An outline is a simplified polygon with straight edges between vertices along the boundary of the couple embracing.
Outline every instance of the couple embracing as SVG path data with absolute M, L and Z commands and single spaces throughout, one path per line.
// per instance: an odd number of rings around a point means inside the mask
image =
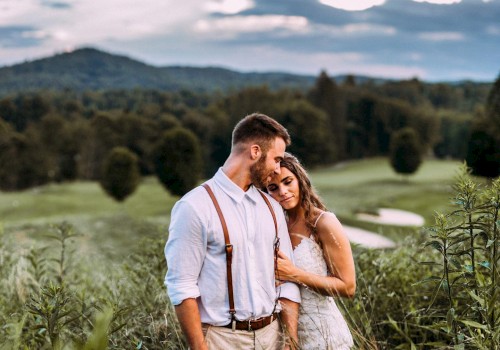
M 168 240 L 165 248 L 168 270 L 165 281 L 170 299 L 175 308 L 176 314 L 191 349 L 348 349 L 354 344 L 348 328 L 332 297 L 351 297 L 355 290 L 355 270 L 349 242 L 342 230 L 342 226 L 333 213 L 328 212 L 313 188 L 305 170 L 295 157 L 285 152 L 286 146 L 290 144 L 290 137 L 286 129 L 272 118 L 262 114 L 254 113 L 243 118 L 233 129 L 231 153 L 224 164 L 210 180 L 183 196 L 172 209 Z

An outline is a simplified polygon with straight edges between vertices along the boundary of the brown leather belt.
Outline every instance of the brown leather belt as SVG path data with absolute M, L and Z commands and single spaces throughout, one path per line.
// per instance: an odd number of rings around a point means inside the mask
M 276 312 L 269 316 L 260 318 L 255 320 L 251 320 L 243 321 L 235 320 L 235 325 L 234 329 L 239 330 L 245 330 L 249 331 L 256 330 L 263 328 L 269 325 L 275 320 L 278 318 L 279 313 Z M 229 328 L 233 328 L 233 326 L 232 322 L 228 324 L 221 327 Z

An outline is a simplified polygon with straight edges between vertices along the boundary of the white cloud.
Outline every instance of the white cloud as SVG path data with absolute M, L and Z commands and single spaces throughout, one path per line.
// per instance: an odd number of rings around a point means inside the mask
M 319 24 L 315 24 L 311 25 L 311 32 L 318 34 L 340 38 L 349 37 L 357 37 L 380 36 L 391 36 L 396 35 L 397 31 L 395 27 L 388 26 L 368 23 L 352 23 L 341 26 L 331 26 Z
M 500 35 L 500 26 L 493 25 L 489 25 L 486 30 L 487 33 L 493 35 Z
M 408 59 L 415 62 L 422 61 L 423 57 L 423 55 L 421 53 L 417 52 L 411 52 L 405 55 Z
M 366 23 L 356 23 L 350 24 L 341 27 L 342 32 L 349 34 L 373 34 L 392 35 L 396 34 L 396 29 L 393 27 L 381 25 Z
M 420 67 L 409 65 L 394 65 L 369 63 L 374 59 L 359 52 L 310 52 L 285 50 L 280 48 L 262 45 L 250 47 L 240 47 L 236 50 L 232 49 L 225 49 L 217 56 L 198 58 L 204 61 L 203 65 L 223 66 L 242 71 L 258 71 L 262 72 L 271 71 L 291 71 L 299 74 L 318 75 L 322 69 L 332 76 L 339 74 L 351 74 L 398 79 L 407 79 L 415 77 L 422 79 L 426 78 L 428 74 L 426 70 Z M 200 64 L 194 60 L 191 64 Z M 282 64 L 286 61 L 286 67 Z
M 414 0 L 412 1 L 423 3 L 421 2 L 425 2 L 435 4 L 445 4 L 447 5 L 452 4 L 459 3 L 463 0 Z
M 25 14 L 30 13 L 36 13 L 39 9 L 39 5 L 37 1 L 33 0 L 20 0 L 16 1 L 0 1 L 0 26 L 19 25 L 19 21 L 22 19 Z M 26 24 L 26 17 L 23 22 Z
M 319 0 L 319 2 L 325 5 L 344 10 L 349 11 L 361 11 L 375 6 L 379 6 L 384 4 L 386 0 Z
M 174 0 L 143 0 L 139 2 L 131 0 L 82 1 L 73 3 L 71 7 L 60 9 L 40 6 L 39 1 L 29 0 L 16 0 L 0 4 L 0 25 L 34 26 L 35 30 L 24 35 L 45 39 L 47 45 L 79 45 L 89 43 L 98 43 L 108 40 L 127 40 L 163 34 L 186 28 L 193 19 L 200 18 L 206 14 L 205 10 L 200 8 L 197 0 L 184 0 L 182 6 L 178 6 Z
M 254 7 L 255 5 L 252 0 L 210 0 L 205 6 L 206 10 L 210 12 L 226 14 L 235 14 Z
M 465 37 L 462 33 L 456 32 L 423 32 L 418 35 L 419 38 L 423 40 L 432 41 L 461 41 L 465 39 Z
M 308 30 L 308 21 L 305 17 L 297 16 L 267 15 L 262 16 L 237 16 L 214 19 L 204 19 L 197 22 L 194 27 L 195 31 L 201 34 L 205 34 L 217 38 L 231 38 L 236 36 L 241 33 L 247 33 L 270 32 L 278 29 L 282 29 L 293 32 L 304 32 Z

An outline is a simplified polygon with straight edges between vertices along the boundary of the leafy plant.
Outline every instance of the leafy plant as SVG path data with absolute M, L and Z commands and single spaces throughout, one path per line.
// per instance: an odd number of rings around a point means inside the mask
M 449 345 L 461 348 L 472 345 L 478 348 L 496 348 L 500 346 L 500 334 L 498 324 L 500 308 L 498 301 L 499 289 L 498 285 L 499 275 L 498 267 L 500 188 L 500 179 L 495 180 L 489 188 L 482 188 L 470 177 L 470 170 L 464 164 L 454 187 L 456 194 L 454 200 L 455 210 L 449 214 L 436 214 L 436 225 L 430 229 L 430 241 L 425 245 L 433 248 L 440 255 L 440 261 L 426 263 L 434 266 L 436 274 L 426 279 L 436 285 L 428 311 L 437 313 L 439 317 L 434 329 L 448 341 Z

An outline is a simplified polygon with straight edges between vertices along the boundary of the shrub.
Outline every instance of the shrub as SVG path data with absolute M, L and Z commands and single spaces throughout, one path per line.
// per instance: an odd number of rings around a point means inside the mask
M 201 150 L 199 141 L 195 134 L 185 128 L 177 127 L 166 132 L 157 147 L 155 153 L 155 165 L 156 173 L 163 186 L 174 195 L 183 195 L 194 187 L 200 179 L 202 172 L 202 165 Z
M 140 180 L 140 175 L 137 156 L 124 147 L 115 147 L 110 153 L 103 163 L 103 169 L 102 176 L 100 180 L 101 187 L 105 190 L 105 192 L 117 201 L 123 201 L 136 190 Z
M 413 174 L 419 167 L 422 161 L 421 147 L 416 132 L 411 128 L 403 128 L 393 133 L 390 145 L 390 161 L 391 165 L 396 172 L 400 174 L 407 175 Z
M 132 349 L 187 349 L 172 307 L 168 302 L 163 282 L 165 267 L 163 252 L 164 241 L 163 232 L 158 227 L 126 217 L 121 217 L 122 227 L 130 226 L 150 235 L 137 243 L 134 250 L 130 251 L 125 262 L 114 262 L 107 254 L 87 251 L 83 252 L 72 249 L 78 239 L 88 243 L 87 239 L 75 235 L 73 226 L 65 223 L 54 225 L 45 236 L 51 240 L 41 242 L 47 246 L 14 252 L 11 256 L 4 254 L 4 241 L 0 231 L 0 259 L 3 264 L 0 270 L 0 324 L 0 349 Z M 20 287 L 26 297 L 22 300 L 15 295 Z M 22 270 L 16 267 L 20 259 L 24 261 Z M 114 223 L 105 226 L 108 231 Z M 65 278 L 60 279 L 62 270 Z

